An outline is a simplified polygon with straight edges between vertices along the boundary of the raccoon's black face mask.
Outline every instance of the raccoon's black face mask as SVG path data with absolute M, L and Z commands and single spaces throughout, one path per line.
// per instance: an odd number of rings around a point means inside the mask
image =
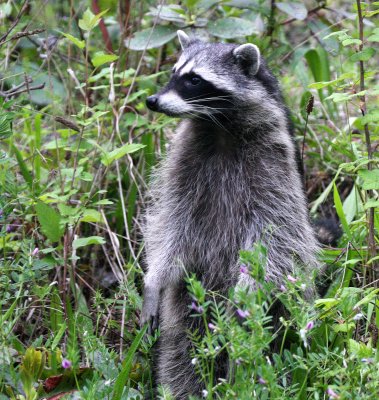
M 228 112 L 233 107 L 232 96 L 228 91 L 220 89 L 194 72 L 190 72 L 180 75 L 180 71 L 175 71 L 166 87 L 155 95 L 148 97 L 146 101 L 148 108 L 154 111 L 161 112 L 171 116 L 184 116 L 193 117 L 202 115 L 205 116 L 211 114 L 223 114 Z
M 179 40 L 182 46 L 183 52 L 173 69 L 173 74 L 167 86 L 158 93 L 146 99 L 146 104 L 150 110 L 161 112 L 171 116 L 184 117 L 198 117 L 202 119 L 216 117 L 227 117 L 231 115 L 236 106 L 235 99 L 239 87 L 235 83 L 235 76 L 239 74 L 246 77 L 257 72 L 259 65 L 260 56 L 258 48 L 252 44 L 238 46 L 218 43 L 214 44 L 203 43 L 198 40 L 191 40 L 183 31 L 178 31 Z

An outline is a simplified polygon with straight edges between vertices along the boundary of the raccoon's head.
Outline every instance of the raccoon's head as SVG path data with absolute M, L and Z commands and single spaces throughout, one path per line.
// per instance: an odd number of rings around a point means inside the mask
M 146 102 L 149 109 L 172 116 L 183 117 L 189 117 L 214 120 L 216 115 L 226 116 L 231 115 L 245 107 L 259 106 L 270 97 L 280 96 L 276 80 L 268 70 L 257 46 L 250 43 L 240 45 L 216 43 L 205 43 L 196 39 L 192 39 L 182 31 L 178 31 L 178 36 L 182 49 L 182 53 L 178 61 L 173 67 L 172 76 L 168 84 L 158 93 L 147 98 Z

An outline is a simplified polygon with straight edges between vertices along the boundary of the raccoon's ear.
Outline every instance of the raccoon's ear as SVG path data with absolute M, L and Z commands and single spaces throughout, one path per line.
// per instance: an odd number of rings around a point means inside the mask
M 250 75 L 254 75 L 258 72 L 260 65 L 260 50 L 256 45 L 249 43 L 236 47 L 233 51 L 233 54 L 236 60 L 246 72 Z
M 189 36 L 183 31 L 182 30 L 178 30 L 177 33 L 180 44 L 183 50 L 189 46 L 191 42 L 191 40 Z

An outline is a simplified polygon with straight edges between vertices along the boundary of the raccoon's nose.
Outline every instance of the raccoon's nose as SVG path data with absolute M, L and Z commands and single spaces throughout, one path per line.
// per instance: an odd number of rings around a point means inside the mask
M 157 110 L 158 102 L 158 97 L 156 95 L 152 95 L 152 96 L 147 97 L 146 102 L 147 106 L 149 109 L 154 111 Z

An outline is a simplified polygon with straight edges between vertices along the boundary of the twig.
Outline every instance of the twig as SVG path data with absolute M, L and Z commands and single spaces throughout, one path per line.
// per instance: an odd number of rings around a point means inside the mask
M 1 43 L 2 44 L 4 44 L 10 41 L 19 39 L 23 37 L 26 37 L 34 35 L 45 32 L 47 30 L 41 28 L 37 29 L 28 31 L 21 31 L 13 35 L 13 36 L 6 40 Z
M 308 101 L 306 108 L 306 114 L 307 112 L 306 118 L 303 136 L 302 149 L 301 156 L 301 160 L 302 164 L 304 164 L 303 162 L 305 143 L 305 139 L 307 130 L 309 114 L 313 111 L 314 101 L 314 97 L 315 96 L 311 95 Z
M 375 215 L 375 208 L 371 206 L 368 210 L 368 245 L 369 255 L 372 259 L 376 256 L 375 235 L 375 225 L 374 221 Z M 362 52 L 363 48 L 363 42 L 364 38 L 363 29 L 363 17 L 361 7 L 361 0 L 356 0 L 358 16 L 359 38 L 361 42 L 359 46 L 359 51 Z M 367 122 L 364 126 L 365 138 L 367 150 L 368 160 L 371 161 L 373 157 L 372 156 L 372 151 L 370 134 Z M 364 68 L 364 64 L 362 60 L 359 61 L 360 79 L 360 91 L 365 91 L 365 85 L 364 76 L 365 72 Z M 365 116 L 366 112 L 366 99 L 364 93 L 360 98 L 360 109 L 363 116 Z M 377 280 L 379 274 L 377 270 L 377 263 L 372 261 L 373 280 Z M 372 189 L 366 192 L 368 198 L 372 197 L 373 193 Z M 370 161 L 367 166 L 368 170 L 372 170 L 372 164 Z
M 307 15 L 306 19 L 307 18 L 311 15 L 317 13 L 319 10 L 327 8 L 326 7 L 326 3 L 324 3 L 308 11 Z M 280 25 L 286 25 L 298 20 L 297 18 L 292 18 L 287 20 L 286 20 L 280 23 Z
M 14 97 L 26 92 L 30 93 L 30 91 L 43 89 L 45 87 L 45 83 L 40 84 L 35 86 L 29 86 L 29 83 L 32 83 L 33 81 L 31 77 L 26 77 L 24 82 L 6 91 L 0 91 L 0 97 L 7 98 Z
M 26 10 L 29 4 L 29 0 L 25 0 L 20 10 L 12 24 L 8 30 L 0 39 L 0 46 L 3 45 L 6 40 L 8 36 L 11 32 L 16 26 L 19 22 L 23 14 Z

